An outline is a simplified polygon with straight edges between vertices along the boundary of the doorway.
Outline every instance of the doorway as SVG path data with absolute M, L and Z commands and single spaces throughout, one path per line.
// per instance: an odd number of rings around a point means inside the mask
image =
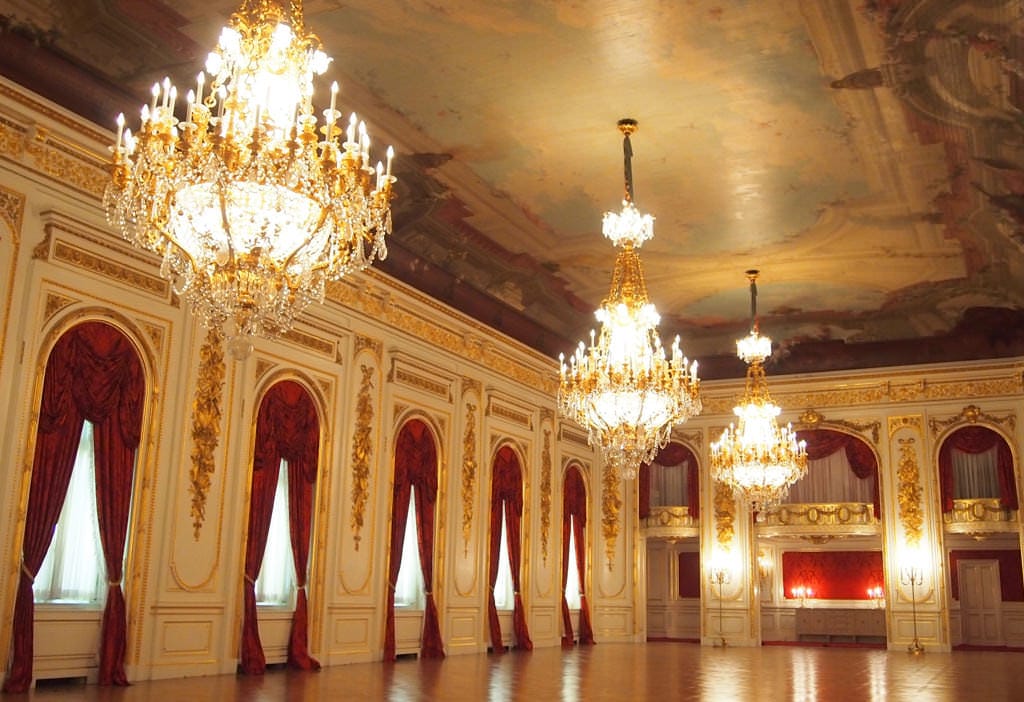
M 998 560 L 962 559 L 957 562 L 958 569 L 962 639 L 965 644 L 983 646 L 1005 646 L 1002 625 L 1000 573 Z

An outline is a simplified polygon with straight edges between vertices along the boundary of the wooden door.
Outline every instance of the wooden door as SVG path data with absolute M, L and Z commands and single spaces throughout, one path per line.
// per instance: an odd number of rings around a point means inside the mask
M 963 643 L 973 645 L 998 646 L 1005 645 L 1002 631 L 1001 594 L 998 560 L 986 560 L 960 559 L 958 563 L 959 587 Z

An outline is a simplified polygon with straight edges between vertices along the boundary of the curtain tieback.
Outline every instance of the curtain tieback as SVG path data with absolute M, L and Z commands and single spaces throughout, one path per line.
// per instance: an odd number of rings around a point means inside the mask
M 23 561 L 21 564 L 21 572 L 29 579 L 30 583 L 34 583 L 35 577 L 35 573 L 32 573 L 27 567 Z
M 244 577 L 244 581 L 255 586 L 256 582 L 255 579 L 246 574 L 242 577 Z
M 122 583 L 122 579 L 117 579 L 119 580 L 108 580 L 107 583 L 108 587 L 119 587 Z

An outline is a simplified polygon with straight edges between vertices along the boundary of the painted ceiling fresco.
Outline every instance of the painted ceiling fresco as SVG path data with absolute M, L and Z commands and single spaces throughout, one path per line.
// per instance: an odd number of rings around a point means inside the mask
M 1024 5 L 1018 0 L 875 0 L 553 0 L 547 1 L 305 0 L 306 20 L 335 60 L 328 77 L 342 83 L 342 103 L 366 116 L 376 142 L 395 143 L 400 188 L 390 255 L 383 270 L 548 354 L 569 351 L 594 325 L 592 312 L 607 292 L 615 251 L 600 232 L 602 212 L 619 208 L 623 189 L 621 137 L 614 124 L 623 116 L 639 120 L 633 142 L 637 205 L 656 217 L 655 238 L 641 249 L 650 294 L 662 315 L 662 336 L 679 333 L 686 353 L 703 361 L 705 377 L 738 375 L 732 344 L 749 326 L 745 269 L 759 268 L 761 328 L 777 342 L 776 373 L 1024 355 Z M 0 70 L 109 127 L 116 112 L 143 100 L 151 83 L 167 74 L 188 85 L 236 4 L 236 0 L 0 0 L 0 19 L 9 48 L 18 42 L 95 80 L 93 87 L 68 87 L 27 75 L 23 53 L 0 57 Z

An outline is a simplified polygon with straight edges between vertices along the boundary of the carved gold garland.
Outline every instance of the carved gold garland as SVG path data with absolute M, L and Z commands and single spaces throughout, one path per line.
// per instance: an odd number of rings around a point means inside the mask
M 899 439 L 899 457 L 897 473 L 898 484 L 897 496 L 900 518 L 904 528 L 906 541 L 909 546 L 917 546 L 920 541 L 922 533 L 923 518 L 921 504 L 922 489 L 919 480 L 919 470 L 915 446 L 917 440 L 913 438 Z
M 372 424 L 374 413 L 372 396 L 374 368 L 363 364 L 360 368 L 362 377 L 356 405 L 356 427 L 353 440 L 352 459 L 353 484 L 351 489 L 352 511 L 350 523 L 353 533 L 355 550 L 359 550 L 366 506 L 369 494 L 370 465 L 373 451 L 372 434 Z
M 3 340 L 7 339 L 7 332 L 13 298 L 15 272 L 18 264 L 24 209 L 26 198 L 22 193 L 0 186 L 0 216 L 6 224 L 11 234 L 11 248 L 10 267 L 6 274 L 7 284 L 7 289 L 3 297 L 3 314 L 0 326 L 0 367 L 3 367 L 4 347 Z
M 620 513 L 622 502 L 619 492 L 620 481 L 616 471 L 605 468 L 602 472 L 602 527 L 605 544 L 605 549 L 608 569 L 612 571 L 617 538 L 620 526 Z
M 477 470 L 476 445 L 476 438 L 475 434 L 477 405 L 468 401 L 466 405 L 466 426 L 463 441 L 463 461 L 461 477 L 462 519 L 462 530 L 464 542 L 464 556 L 468 556 L 473 516 L 473 504 Z
M 542 456 L 540 491 L 541 511 L 541 536 L 542 556 L 545 563 L 547 562 L 549 541 L 549 534 L 551 523 L 552 491 L 551 429 L 544 428 L 544 446 Z
M 978 406 L 971 404 L 964 407 L 958 415 L 943 420 L 929 419 L 929 425 L 933 434 L 938 434 L 944 430 L 958 423 L 976 424 L 980 420 L 993 424 L 1008 427 L 1012 432 L 1016 426 L 1016 417 L 1012 414 L 997 416 L 983 412 Z
M 191 513 L 195 541 L 199 540 L 201 528 L 205 520 L 205 507 L 215 467 L 215 453 L 218 446 L 222 414 L 221 406 L 225 379 L 225 368 L 222 333 L 218 328 L 209 328 L 200 350 L 200 359 L 196 393 L 193 401 L 191 438 L 193 442 L 189 480 L 189 490 L 192 496 Z
M 727 546 L 732 542 L 734 535 L 734 526 L 736 507 L 733 491 L 725 484 L 717 481 L 714 484 L 714 494 L 713 499 L 716 535 L 718 543 L 723 546 Z

